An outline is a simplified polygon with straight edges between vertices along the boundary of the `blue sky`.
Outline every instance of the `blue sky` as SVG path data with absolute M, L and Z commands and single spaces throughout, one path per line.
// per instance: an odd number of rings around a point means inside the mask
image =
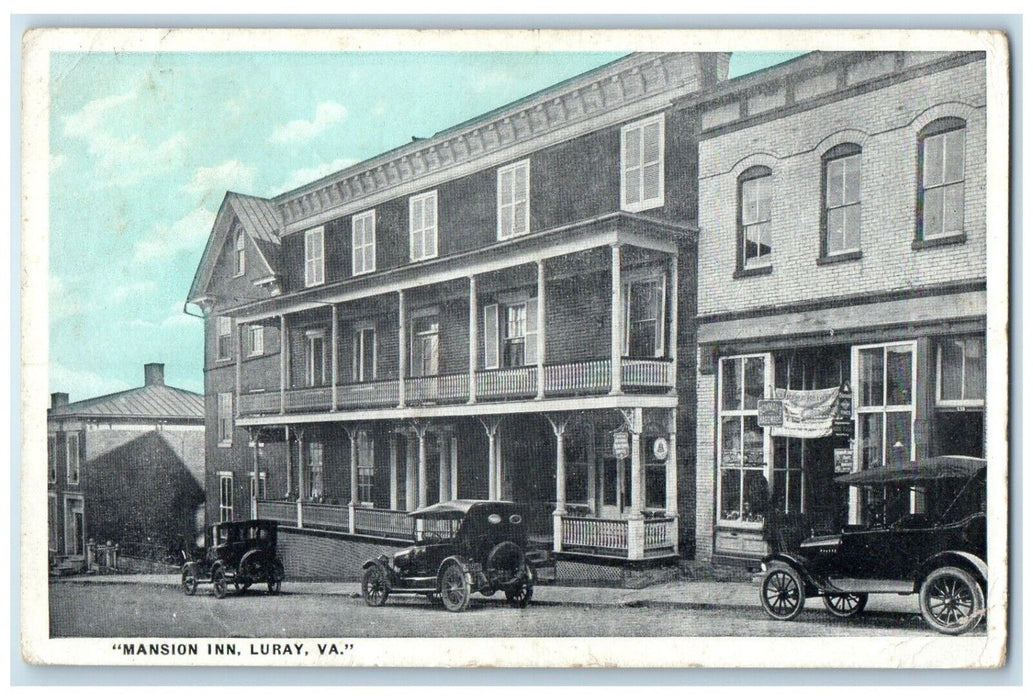
M 165 362 L 167 383 L 200 392 L 203 387 L 201 321 L 183 313 L 183 302 L 225 190 L 272 196 L 487 111 L 620 57 L 602 53 L 313 53 L 309 54 L 215 53 L 122 53 L 52 54 L 51 67 L 50 146 L 50 391 L 68 391 L 73 401 L 141 385 L 144 362 Z M 799 53 L 740 53 L 732 56 L 732 77 L 792 58 Z

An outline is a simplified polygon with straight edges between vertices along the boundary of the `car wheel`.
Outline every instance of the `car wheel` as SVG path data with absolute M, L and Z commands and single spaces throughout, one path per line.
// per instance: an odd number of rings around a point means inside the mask
M 446 609 L 452 612 L 461 612 L 468 607 L 471 596 L 471 588 L 460 565 L 454 562 L 449 564 L 442 574 L 440 580 L 440 593 L 442 602 Z
M 505 591 L 506 599 L 513 607 L 524 608 L 528 606 L 531 600 L 533 592 L 533 587 L 531 583 L 527 581 L 522 581 L 516 586 Z
M 235 589 L 238 593 L 246 591 L 251 585 L 251 581 L 244 579 L 235 578 L 233 583 Z
M 227 593 L 227 582 L 225 577 L 225 573 L 222 567 L 216 567 L 212 575 L 213 591 L 216 598 L 221 599 L 225 597 Z
M 827 611 L 833 615 L 840 618 L 848 618 L 853 617 L 861 613 L 864 609 L 868 600 L 868 594 L 864 593 L 844 593 L 840 594 L 826 594 L 822 596 L 823 602 Z
M 786 621 L 794 619 L 803 610 L 805 602 L 805 593 L 802 579 L 796 571 L 787 567 L 776 567 L 767 571 L 762 580 L 760 590 L 760 599 L 765 612 L 774 619 Z
M 181 579 L 181 585 L 184 592 L 187 596 L 193 596 L 196 591 L 198 583 L 197 580 L 196 567 L 192 564 L 188 564 L 183 567 Z
M 366 604 L 371 607 L 379 607 L 385 604 L 389 594 L 389 584 L 384 570 L 379 566 L 373 565 L 364 570 L 362 580 L 362 595 Z
M 266 582 L 269 595 L 278 595 L 281 591 L 281 587 L 284 576 L 284 571 L 282 563 L 277 558 L 269 567 L 266 573 Z
M 427 602 L 434 606 L 436 608 L 440 608 L 443 604 L 441 601 L 441 596 L 436 593 L 427 593 Z
M 515 585 L 519 579 L 524 569 L 525 556 L 521 547 L 512 541 L 505 541 L 496 545 L 490 552 L 486 560 L 487 568 L 496 587 L 504 589 Z
M 931 572 L 925 579 L 920 590 L 920 606 L 923 617 L 928 625 L 940 633 L 958 635 L 968 632 L 978 624 L 985 614 L 985 598 L 981 587 L 974 577 L 965 570 L 954 567 L 942 567 Z

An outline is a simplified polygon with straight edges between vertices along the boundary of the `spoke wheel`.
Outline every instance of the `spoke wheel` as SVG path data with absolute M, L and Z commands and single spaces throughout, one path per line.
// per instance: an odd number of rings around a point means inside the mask
M 863 611 L 868 601 L 868 594 L 864 593 L 843 593 L 839 594 L 826 594 L 822 596 L 825 607 L 828 612 L 837 617 L 844 618 L 854 617 Z
M 235 589 L 238 593 L 246 591 L 251 585 L 251 581 L 243 579 L 239 579 L 235 578 L 233 583 Z
M 442 602 L 446 609 L 452 612 L 461 612 L 468 607 L 471 596 L 471 588 L 460 565 L 456 563 L 450 563 L 442 574 L 440 580 L 440 590 Z
M 268 567 L 266 574 L 266 582 L 269 595 L 278 595 L 281 591 L 281 587 L 284 576 L 284 569 L 282 564 L 279 559 L 275 559 Z
M 213 572 L 212 578 L 213 584 L 213 591 L 216 598 L 221 599 L 225 597 L 227 593 L 227 583 L 224 571 L 222 567 L 217 567 Z
M 389 584 L 384 570 L 379 566 L 373 565 L 363 571 L 362 586 L 362 595 L 366 604 L 371 607 L 379 607 L 385 604 L 389 594 Z
M 959 635 L 968 632 L 978 624 L 985 614 L 985 599 L 982 589 L 973 576 L 963 569 L 952 567 L 944 567 L 933 571 L 927 576 L 920 589 L 920 606 L 923 617 L 929 626 L 944 634 Z
M 191 564 L 189 564 L 183 567 L 181 578 L 181 585 L 184 592 L 187 596 L 193 596 L 195 593 L 198 585 L 196 571 L 195 567 Z
M 531 600 L 533 592 L 533 587 L 529 581 L 522 581 L 514 587 L 505 591 L 507 601 L 514 607 L 523 608 L 528 606 Z
M 777 567 L 766 572 L 761 582 L 760 597 L 762 605 L 766 613 L 774 619 L 787 621 L 796 618 L 805 606 L 805 594 L 802 579 L 793 569 Z

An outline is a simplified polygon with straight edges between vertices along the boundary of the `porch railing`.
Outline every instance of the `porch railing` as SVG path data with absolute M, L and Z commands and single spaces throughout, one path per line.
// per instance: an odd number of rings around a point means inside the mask
M 611 385 L 610 359 L 601 359 L 581 362 L 550 365 L 544 366 L 544 390 L 547 395 L 562 394 L 597 393 L 608 391 Z
M 412 520 L 408 518 L 405 511 L 396 511 L 392 510 L 361 507 L 356 507 L 354 511 L 355 519 L 355 532 L 363 534 L 388 537 L 394 537 L 407 540 L 412 538 Z
M 277 391 L 266 391 L 242 394 L 239 400 L 239 407 L 241 414 L 268 414 L 279 413 L 280 409 L 280 393 Z
M 621 363 L 621 376 L 622 386 L 630 388 L 654 388 L 669 387 L 674 385 L 674 364 L 671 360 L 649 359 L 636 359 L 622 358 Z
M 534 396 L 537 392 L 537 367 L 520 367 L 481 371 L 476 373 L 476 395 L 478 399 L 483 398 L 487 399 L 515 397 L 520 396 Z
M 563 548 L 592 550 L 624 556 L 628 555 L 628 522 L 624 520 L 607 520 L 603 519 L 562 516 L 562 540 Z
M 302 526 L 341 531 L 349 531 L 349 511 L 347 505 L 337 505 L 307 502 L 302 502 Z
M 390 406 L 398 404 L 398 380 L 384 380 L 380 381 L 338 385 L 338 405 L 342 407 Z
M 257 517 L 263 519 L 273 520 L 286 525 L 297 526 L 297 505 L 296 501 L 277 501 L 259 500 L 257 503 Z
M 647 553 L 654 550 L 660 550 L 671 549 L 675 546 L 674 541 L 674 536 L 675 518 L 662 518 L 658 519 L 649 519 L 644 522 L 644 548 Z
M 405 380 L 405 397 L 407 403 L 466 401 L 469 396 L 469 374 L 451 374 L 426 377 L 413 377 Z

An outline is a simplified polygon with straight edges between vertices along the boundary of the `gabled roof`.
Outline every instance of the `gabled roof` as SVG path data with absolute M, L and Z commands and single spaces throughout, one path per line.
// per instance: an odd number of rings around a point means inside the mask
M 228 191 L 220 207 L 194 277 L 187 300 L 191 303 L 202 296 L 210 281 L 217 260 L 231 231 L 234 219 L 239 221 L 244 232 L 252 241 L 260 254 L 262 263 L 269 275 L 277 275 L 278 271 L 275 266 L 279 260 L 281 219 L 277 209 L 270 200 Z
M 48 417 L 103 418 L 129 419 L 134 418 L 149 420 L 159 419 L 172 421 L 179 420 L 192 423 L 204 421 L 204 398 L 200 394 L 160 384 L 153 384 L 103 396 L 75 402 L 48 410 Z

